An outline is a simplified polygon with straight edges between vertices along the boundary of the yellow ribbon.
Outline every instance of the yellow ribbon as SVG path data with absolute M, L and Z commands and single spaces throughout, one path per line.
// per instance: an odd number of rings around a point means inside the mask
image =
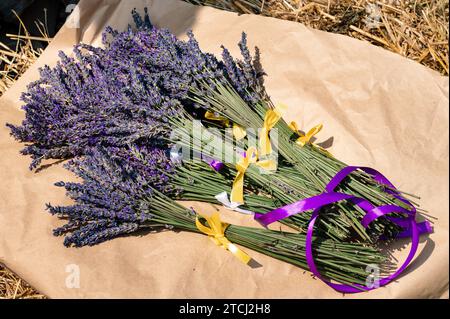
M 311 129 L 305 134 L 301 134 L 295 121 L 291 122 L 289 126 L 295 133 L 299 135 L 299 137 L 296 141 L 297 144 L 303 147 L 307 144 L 309 144 L 316 148 L 325 154 L 330 157 L 333 157 L 332 154 L 323 148 L 315 144 L 311 143 L 311 139 L 322 130 L 323 126 L 324 125 L 320 124 L 317 125 Z
M 222 116 L 216 116 L 213 112 L 207 111 L 205 114 L 205 118 L 209 120 L 216 121 L 220 121 L 223 125 L 227 127 L 230 126 L 230 120 Z M 238 125 L 234 123 L 233 122 L 232 132 L 233 130 L 233 135 L 237 140 L 241 140 L 242 139 L 246 136 L 246 132 L 245 129 Z
M 260 151 L 262 156 L 264 156 L 272 153 L 272 148 L 271 143 L 269 137 L 270 130 L 272 129 L 281 118 L 281 112 L 277 109 L 270 109 L 266 112 L 263 127 L 261 131 L 259 143 Z
M 248 168 L 252 163 L 264 169 L 269 171 L 273 171 L 277 169 L 276 161 L 272 160 L 268 160 L 258 161 L 257 151 L 255 147 L 250 147 L 245 154 L 236 165 L 237 174 L 233 183 L 231 194 L 231 202 L 234 203 L 243 204 L 244 202 L 243 192 L 244 186 L 244 179 L 245 173 Z
M 232 127 L 233 135 L 238 141 L 243 139 L 247 134 L 245 129 L 240 126 L 236 124 L 233 124 L 233 129 Z
M 203 233 L 209 236 L 214 243 L 219 246 L 229 251 L 242 262 L 246 265 L 251 260 L 250 256 L 233 244 L 225 237 L 225 231 L 229 225 L 228 223 L 223 223 L 220 219 L 220 215 L 216 212 L 210 217 L 208 217 L 201 215 L 208 223 L 209 227 L 206 226 L 201 223 L 198 217 L 196 219 L 196 225 L 199 230 Z
M 205 114 L 205 118 L 209 120 L 218 121 L 223 122 L 221 123 L 225 126 L 229 126 L 229 122 L 230 123 L 228 119 L 222 116 L 216 116 L 213 112 L 207 111 Z

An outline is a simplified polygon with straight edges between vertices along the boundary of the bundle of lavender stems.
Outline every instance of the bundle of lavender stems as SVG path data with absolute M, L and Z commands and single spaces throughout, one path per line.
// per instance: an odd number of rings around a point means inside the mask
M 265 114 L 268 110 L 276 108 L 265 91 L 258 50 L 254 59 L 250 54 L 244 33 L 239 45 L 243 60 L 235 60 L 224 47 L 221 61 L 211 54 L 203 52 L 190 31 L 188 41 L 181 41 L 169 31 L 152 26 L 146 11 L 144 19 L 134 10 L 135 28 L 130 27 L 123 33 L 108 27 L 103 36 L 104 48 L 81 44 L 75 46 L 73 58 L 62 53 L 55 68 L 42 68 L 40 79 L 30 84 L 23 96 L 26 117 L 21 126 L 9 124 L 13 137 L 27 144 L 22 153 L 32 157 L 31 169 L 37 169 L 44 159 L 71 159 L 66 167 L 82 179 L 81 183 L 56 183 L 66 188 L 68 196 L 75 201 L 75 205 L 64 207 L 48 205 L 49 212 L 67 220 L 67 224 L 55 230 L 55 235 L 64 235 L 66 247 L 92 245 L 145 228 L 153 230 L 172 229 L 199 232 L 195 222 L 198 213 L 180 206 L 175 200 L 194 200 L 219 204 L 216 195 L 223 192 L 230 194 L 240 153 L 218 170 L 211 166 L 210 160 L 223 160 L 222 154 L 209 154 L 207 159 L 173 159 L 173 146 L 180 142 L 180 136 L 174 138 L 175 129 L 190 141 L 195 131 L 195 121 L 200 121 L 201 129 L 210 132 L 226 146 L 215 145 L 221 149 L 248 150 L 250 137 L 238 141 L 226 134 L 230 123 L 245 129 L 263 127 Z M 351 202 L 341 202 L 324 208 L 314 233 L 313 247 L 317 265 L 324 276 L 337 282 L 348 284 L 365 284 L 367 265 L 376 264 L 384 271 L 390 271 L 389 258 L 379 251 L 379 238 L 393 238 L 401 229 L 386 218 L 378 218 L 366 229 L 359 224 L 365 212 Z M 243 209 L 264 214 L 280 206 L 320 194 L 329 180 L 346 165 L 312 144 L 298 145 L 294 140 L 300 136 L 281 118 L 275 126 L 279 133 L 277 171 L 271 174 L 261 174 L 259 167 L 250 164 L 245 175 Z M 312 213 L 306 212 L 279 221 L 293 228 L 293 233 L 231 225 L 224 234 L 231 242 L 307 269 L 305 258 L 305 232 Z M 338 190 L 369 200 L 374 205 L 390 204 L 404 205 L 364 172 L 354 172 Z M 202 153 L 202 146 L 189 143 L 186 147 L 194 153 Z M 207 113 L 215 115 L 216 119 L 205 117 Z
M 53 231 L 56 236 L 65 235 L 64 245 L 80 247 L 88 245 L 94 245 L 119 236 L 146 230 L 153 232 L 164 230 L 180 230 L 200 233 L 195 221 L 198 212 L 184 207 L 172 199 L 182 190 L 172 184 L 171 179 L 176 173 L 172 163 L 164 154 L 163 150 L 145 146 L 135 147 L 131 150 L 120 148 L 98 148 L 89 150 L 85 156 L 70 161 L 66 167 L 82 179 L 81 183 L 60 182 L 55 185 L 65 188 L 69 197 L 75 201 L 74 205 L 61 207 L 48 205 L 48 209 L 51 213 L 67 220 L 67 224 Z M 368 265 L 379 265 L 384 273 L 390 270 L 390 263 L 377 249 L 358 243 L 343 243 L 317 238 L 313 243 L 318 267 L 323 275 L 340 283 L 353 284 L 365 284 L 368 276 L 366 269 Z M 293 233 L 231 225 L 225 229 L 225 237 L 233 243 L 298 266 L 304 269 L 308 269 L 305 257 L 305 234 Z

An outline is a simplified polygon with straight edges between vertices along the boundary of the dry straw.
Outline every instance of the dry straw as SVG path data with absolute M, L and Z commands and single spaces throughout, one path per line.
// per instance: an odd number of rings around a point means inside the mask
M 383 0 L 379 1 L 355 0 L 184 0 L 191 3 L 205 5 L 245 14 L 260 14 L 287 20 L 296 21 L 317 29 L 346 35 L 372 43 L 411 59 L 429 67 L 445 75 L 449 75 L 448 46 L 449 30 L 448 26 L 449 4 L 448 0 Z
M 15 50 L 13 50 L 4 44 L 0 42 L 0 96 L 35 62 L 42 52 L 41 48 L 37 50 L 33 47 L 32 41 L 35 40 L 48 42 L 51 40 L 48 36 L 45 25 L 40 22 L 35 22 L 42 35 L 41 37 L 34 37 L 29 34 L 22 20 L 15 14 L 20 23 L 20 28 L 17 35 L 7 34 L 6 36 L 16 41 Z
M 20 23 L 20 28 L 17 35 L 6 35 L 17 43 L 14 51 L 4 44 L 0 42 L 0 97 L 28 68 L 28 67 L 34 63 L 41 53 L 41 50 L 34 50 L 32 40 L 42 40 L 48 42 L 51 40 L 47 35 L 45 24 L 39 22 L 36 24 L 43 37 L 31 37 L 20 18 L 14 12 Z M 6 268 L 0 264 L 0 299 L 41 299 L 45 297 L 37 292 L 28 284 Z
M 19 277 L 0 265 L 0 299 L 41 299 L 46 298 L 37 292 L 32 288 L 25 282 L 19 278 Z

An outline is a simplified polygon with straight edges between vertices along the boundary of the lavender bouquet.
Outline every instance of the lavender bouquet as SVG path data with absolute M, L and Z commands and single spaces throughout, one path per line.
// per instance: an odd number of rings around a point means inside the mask
M 220 191 L 230 192 L 238 158 L 217 172 L 207 162 L 184 160 L 174 165 L 167 151 L 177 141 L 171 133 L 176 129 L 190 139 L 193 132 L 193 120 L 201 120 L 203 128 L 224 140 L 226 146 L 247 150 L 251 139 L 234 140 L 226 135 L 226 123 L 244 128 L 262 128 L 267 111 L 275 109 L 263 87 L 258 59 L 250 57 L 245 35 L 239 43 L 244 61 L 236 61 L 224 47 L 222 61 L 202 51 L 191 32 L 188 41 L 180 41 L 169 31 L 152 26 L 147 14 L 143 18 L 133 12 L 137 28 L 119 32 L 109 28 L 104 33 L 105 49 L 79 44 L 74 49 L 74 58 L 60 53 L 61 61 L 53 68 L 46 67 L 41 70 L 41 78 L 30 85 L 24 95 L 26 118 L 21 126 L 9 125 L 15 138 L 27 144 L 22 153 L 32 157 L 31 169 L 37 168 L 44 159 L 73 159 L 67 167 L 83 179 L 83 183 L 59 183 L 77 203 L 69 207 L 48 206 L 51 212 L 69 220 L 68 224 L 54 231 L 56 235 L 66 234 L 65 245 L 70 246 L 90 245 L 144 228 L 156 230 L 164 228 L 196 231 L 196 213 L 183 208 L 173 201 L 178 198 L 218 203 L 216 196 Z M 325 184 L 344 164 L 308 142 L 301 146 L 296 143 L 302 133 L 294 131 L 281 118 L 275 126 L 280 132 L 280 156 L 276 174 L 261 174 L 257 167 L 249 165 L 244 182 L 244 209 L 264 213 L 282 205 L 322 193 Z M 387 259 L 379 253 L 372 237 L 393 237 L 400 229 L 387 219 L 377 219 L 367 230 L 359 224 L 364 212 L 358 207 L 346 201 L 325 208 L 317 226 L 315 245 L 316 261 L 325 276 L 343 283 L 362 283 L 367 276 L 364 267 L 370 263 L 381 263 Z M 299 231 L 295 234 L 231 226 L 226 229 L 226 237 L 238 244 L 305 268 L 305 232 L 312 213 L 303 213 L 280 221 Z M 366 198 L 376 205 L 393 203 L 403 205 L 363 172 L 356 172 L 339 190 Z M 188 144 L 188 148 L 194 152 L 202 152 L 201 146 Z
M 219 81 L 226 84 L 232 83 L 233 90 L 240 93 L 245 102 L 252 105 L 265 95 L 257 69 L 251 64 L 244 37 L 240 44 L 246 62 L 236 63 L 225 48 L 222 61 L 218 61 L 213 55 L 202 53 L 192 34 L 187 42 L 179 41 L 170 31 L 153 28 L 146 14 L 144 20 L 134 11 L 137 31 L 131 29 L 120 33 L 109 28 L 104 34 L 105 50 L 81 44 L 74 48 L 75 59 L 61 54 L 61 60 L 55 68 L 44 68 L 41 72 L 41 79 L 31 84 L 24 95 L 26 118 L 21 127 L 11 126 L 12 134 L 19 140 L 29 144 L 22 153 L 33 157 L 31 168 L 36 168 L 43 159 L 54 158 L 63 159 L 81 155 L 96 145 L 113 146 L 124 146 L 135 141 L 152 145 L 166 144 L 173 129 L 185 129 L 196 118 L 204 118 L 204 111 L 198 108 L 198 103 L 191 102 L 193 94 L 198 101 L 201 89 L 205 99 L 213 93 L 204 85 Z M 250 167 L 247 174 L 250 184 L 271 195 L 275 202 L 270 209 L 282 204 L 286 204 L 317 194 L 314 180 L 297 167 L 282 158 L 276 175 L 260 175 L 256 167 Z M 318 226 L 319 231 L 335 239 L 346 240 L 358 234 L 357 240 L 369 241 L 370 237 L 358 221 L 364 213 L 348 203 L 340 203 L 328 209 Z M 305 229 L 311 214 L 301 214 L 282 221 L 299 230 Z M 372 234 L 382 234 L 388 221 L 380 220 L 371 225 Z M 268 205 L 257 206 L 247 207 L 262 213 Z M 234 173 L 235 162 L 228 165 L 230 176 Z M 382 201 L 372 192 L 368 192 L 372 199 Z M 398 230 L 394 227 L 387 227 L 392 233 Z M 205 125 L 215 125 L 210 121 L 204 121 Z M 216 201 L 213 196 L 208 201 Z M 382 198 L 387 196 L 380 192 Z M 247 194 L 254 190 L 248 189 Z
M 203 219 L 195 211 L 183 207 L 170 198 L 182 191 L 178 186 L 170 183 L 176 173 L 174 166 L 161 149 L 144 147 L 135 148 L 127 155 L 122 149 L 110 148 L 91 149 L 82 159 L 74 159 L 65 166 L 83 180 L 81 183 L 68 183 L 60 182 L 55 185 L 65 188 L 69 197 L 75 201 L 74 205 L 61 207 L 48 205 L 49 212 L 66 220 L 67 224 L 54 230 L 55 235 L 65 235 L 64 245 L 79 247 L 97 244 L 116 237 L 141 231 L 181 230 L 201 233 L 196 223 L 196 219 Z M 340 243 L 330 240 L 317 240 L 313 243 L 319 269 L 323 275 L 340 283 L 352 284 L 356 283 L 365 284 L 367 276 L 366 267 L 371 264 L 385 265 L 384 271 L 388 270 L 387 259 L 377 250 L 358 243 Z M 303 268 L 308 270 L 304 251 L 305 235 L 297 233 L 289 233 L 231 225 L 225 228 L 224 236 L 231 242 Z

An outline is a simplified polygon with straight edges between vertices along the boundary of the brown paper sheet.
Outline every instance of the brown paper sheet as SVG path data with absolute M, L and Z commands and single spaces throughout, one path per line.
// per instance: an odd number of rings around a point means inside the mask
M 22 146 L 13 140 L 4 124 L 8 122 L 18 124 L 23 118 L 19 96 L 29 82 L 38 78 L 37 68 L 46 64 L 55 65 L 58 50 L 70 52 L 72 45 L 80 41 L 99 44 L 104 26 L 111 25 L 121 30 L 131 22 L 130 9 L 148 7 L 153 21 L 158 26 L 167 27 L 181 37 L 191 27 L 204 50 L 219 54 L 222 43 L 237 55 L 237 43 L 243 30 L 248 33 L 250 47 L 256 45 L 261 49 L 263 64 L 268 75 L 265 84 L 274 101 L 289 105 L 288 120 L 296 120 L 304 129 L 321 122 L 326 126 L 319 136 L 319 142 L 333 136 L 332 153 L 349 164 L 371 166 L 381 171 L 401 189 L 422 195 L 421 203 L 435 218 L 435 232 L 422 240 L 418 256 L 405 274 L 396 282 L 372 292 L 345 296 L 345 298 L 429 298 L 448 297 L 449 266 L 448 261 L 449 242 L 448 223 L 449 207 L 448 188 L 448 79 L 418 64 L 367 43 L 347 37 L 309 29 L 301 24 L 251 15 L 242 16 L 172 0 L 141 1 L 137 0 L 83 0 L 80 4 L 81 27 L 76 29 L 65 26 L 37 62 L 0 100 L 0 260 L 43 293 L 54 298 L 117 297 L 186 298 L 338 298 L 342 296 L 303 270 L 254 252 L 249 252 L 263 267 L 255 269 L 243 266 L 232 255 L 217 247 L 203 235 L 169 232 L 116 239 L 92 248 L 68 249 L 63 247 L 61 238 L 52 237 L 52 229 L 62 223 L 44 211 L 45 203 L 69 203 L 62 190 L 53 186 L 56 181 L 74 179 L 59 163 L 37 173 L 28 171 L 29 158 L 18 155 Z M 68 288 L 66 282 L 74 270 L 71 265 L 78 265 L 80 272 L 80 288 Z M 246 217 L 222 210 L 226 220 L 257 226 Z M 213 211 L 212 205 L 194 204 L 201 212 Z M 403 241 L 400 257 L 406 257 L 408 241 Z

